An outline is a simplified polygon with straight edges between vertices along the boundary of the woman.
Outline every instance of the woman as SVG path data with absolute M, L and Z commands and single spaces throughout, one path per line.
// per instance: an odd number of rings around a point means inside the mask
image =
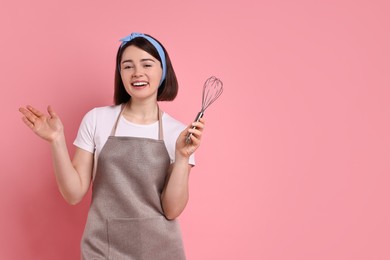
M 82 200 L 92 183 L 92 200 L 85 229 L 81 243 L 82 259 L 185 259 L 179 226 L 175 220 L 185 208 L 188 200 L 188 183 L 190 170 L 194 163 L 193 153 L 199 147 L 204 124 L 203 119 L 186 127 L 159 109 L 158 101 L 166 101 L 175 99 L 178 89 L 177 80 L 167 52 L 157 40 L 146 34 L 134 33 L 123 39 L 118 51 L 116 60 L 114 106 L 100 107 L 89 111 L 84 117 L 75 141 L 76 150 L 72 161 L 69 156 L 62 124 L 59 117 L 49 105 L 47 115 L 30 106 L 20 109 L 24 122 L 36 134 L 50 143 L 56 179 L 61 193 L 68 203 L 76 204 Z M 191 142 L 186 142 L 184 137 L 191 132 Z

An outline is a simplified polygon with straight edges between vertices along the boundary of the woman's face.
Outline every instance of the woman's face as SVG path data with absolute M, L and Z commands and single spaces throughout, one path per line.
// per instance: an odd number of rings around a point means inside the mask
M 158 60 L 148 53 L 139 48 L 135 46 L 131 45 L 124 50 L 121 61 L 120 65 L 121 75 L 122 81 L 128 94 L 134 99 L 145 99 L 155 97 L 153 98 L 157 99 L 157 92 L 162 75 L 162 71 L 161 64 Z

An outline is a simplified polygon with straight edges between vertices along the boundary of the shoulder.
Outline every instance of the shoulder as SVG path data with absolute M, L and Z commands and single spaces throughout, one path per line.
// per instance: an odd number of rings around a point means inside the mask
M 106 121 L 104 120 L 110 119 L 114 117 L 120 113 L 120 105 L 111 105 L 113 106 L 108 106 L 96 107 L 90 110 L 85 114 L 84 119 L 84 120 L 97 122 L 97 120 L 102 121 L 100 120 Z
M 81 125 L 86 127 L 90 129 L 89 130 L 94 132 L 98 129 L 102 127 L 104 128 L 104 125 L 110 124 L 111 122 L 115 121 L 115 119 L 120 112 L 120 105 L 116 106 L 117 105 L 113 106 L 96 107 L 90 110 L 85 114 L 83 119 Z
M 87 114 L 92 114 L 96 116 L 103 117 L 112 116 L 118 114 L 120 111 L 121 105 L 111 105 L 113 106 L 108 106 L 96 107 L 87 112 Z
M 186 127 L 186 125 L 180 121 L 176 119 L 167 113 L 165 111 L 162 118 L 164 126 L 164 128 L 169 132 L 179 132 L 183 131 Z

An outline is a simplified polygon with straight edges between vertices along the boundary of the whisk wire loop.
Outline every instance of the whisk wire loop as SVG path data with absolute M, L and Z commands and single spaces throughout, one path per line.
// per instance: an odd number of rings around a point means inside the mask
M 211 76 L 211 77 L 207 79 L 203 86 L 202 99 L 202 107 L 201 111 L 203 112 L 222 94 L 223 90 L 223 82 L 214 76 Z
M 214 76 L 210 76 L 205 82 L 203 86 L 202 97 L 202 107 L 195 120 L 197 122 L 202 118 L 206 109 L 219 98 L 223 91 L 223 85 L 222 81 Z M 186 143 L 190 143 L 192 139 L 190 139 L 192 134 L 187 134 L 186 139 Z M 197 127 L 193 127 L 194 130 Z

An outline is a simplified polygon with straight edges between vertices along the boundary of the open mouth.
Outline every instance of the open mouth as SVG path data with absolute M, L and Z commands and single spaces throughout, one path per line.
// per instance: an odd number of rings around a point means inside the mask
M 134 82 L 130 84 L 134 87 L 143 87 L 149 84 L 147 83 L 149 82 L 145 82 L 142 81 L 138 82 Z

